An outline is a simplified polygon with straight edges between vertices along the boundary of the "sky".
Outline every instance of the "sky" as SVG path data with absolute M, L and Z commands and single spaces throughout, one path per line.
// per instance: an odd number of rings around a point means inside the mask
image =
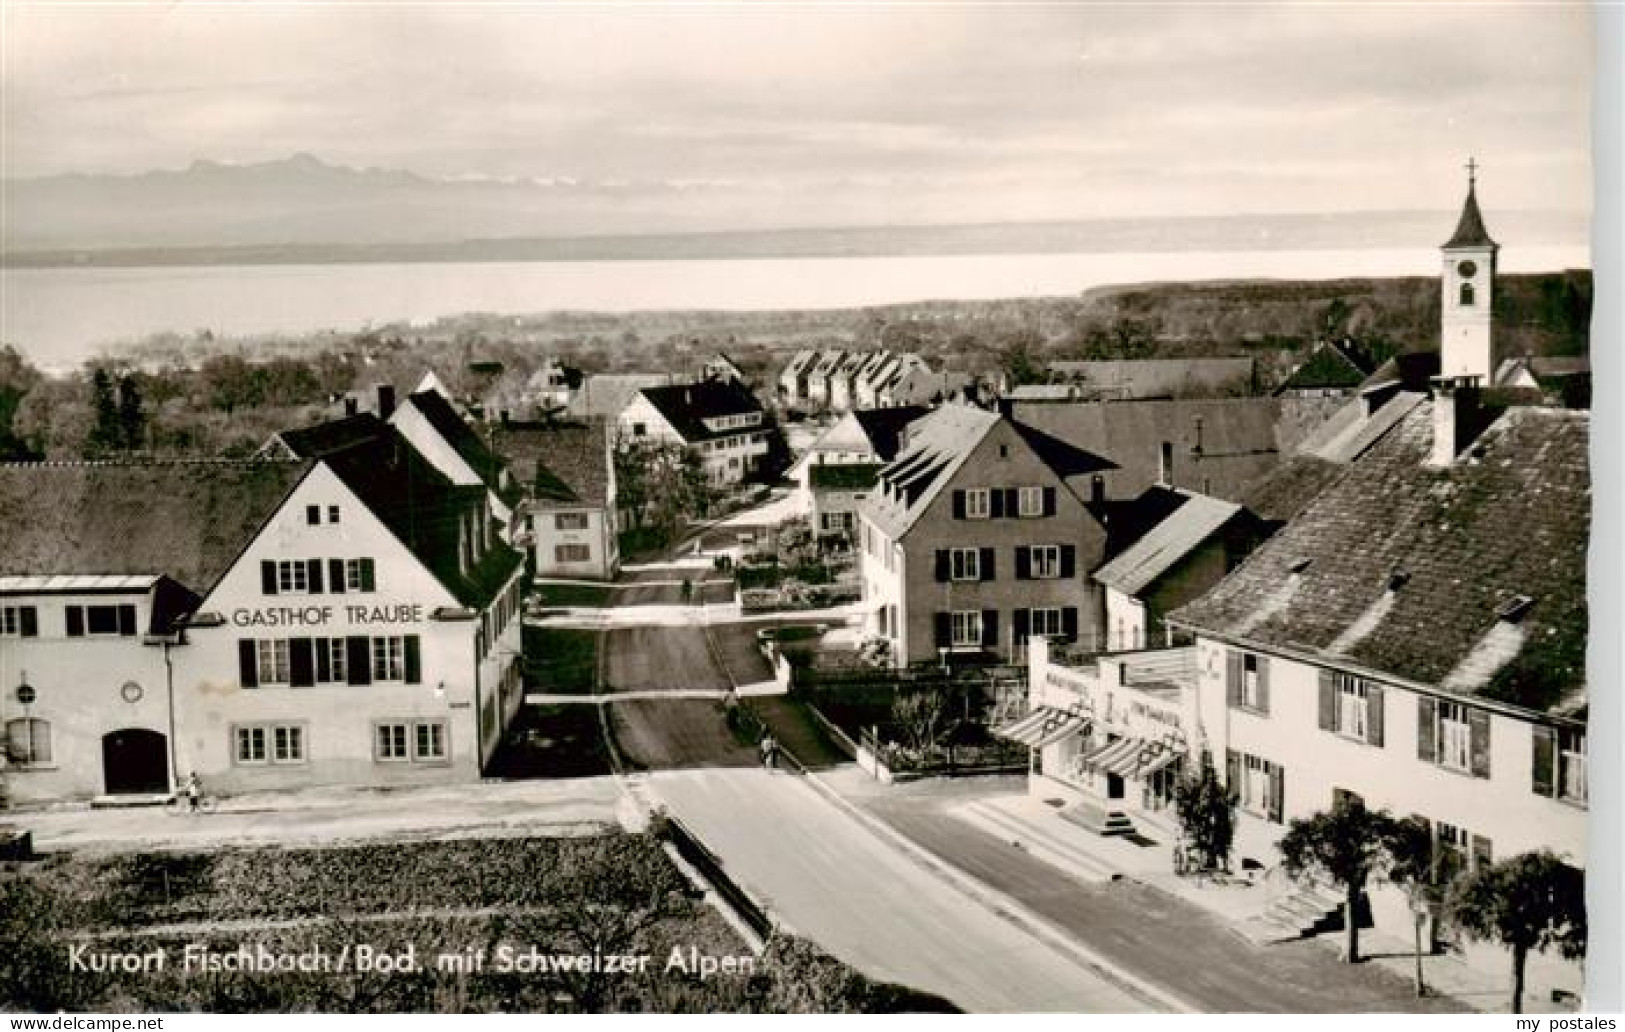
M 16 177 L 185 167 L 197 159 L 250 163 L 306 152 L 336 164 L 397 168 L 432 177 L 493 177 L 624 185 L 631 205 L 643 184 L 666 205 L 720 197 L 777 224 L 992 221 L 1154 215 L 1440 209 L 1459 206 L 1468 155 L 1482 163 L 1481 189 L 1496 208 L 1589 210 L 1592 20 L 1586 4 L 1187 4 L 732 6 L 137 5 L 72 7 L 4 1 L 0 175 Z

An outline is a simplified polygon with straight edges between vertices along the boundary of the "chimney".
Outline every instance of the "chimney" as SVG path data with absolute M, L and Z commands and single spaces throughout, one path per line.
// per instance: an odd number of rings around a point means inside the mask
M 349 394 L 344 397 L 344 415 L 348 417 L 357 415 L 359 410 L 359 403 L 357 398 L 353 394 Z
M 1447 376 L 1433 379 L 1433 445 L 1428 464 L 1435 467 L 1449 466 L 1470 441 L 1479 403 L 1479 376 Z
M 381 383 L 376 386 L 377 406 L 377 414 L 380 419 L 386 421 L 394 414 L 396 403 L 395 387 L 391 384 Z
M 1158 482 L 1165 486 L 1172 486 L 1173 442 L 1164 441 L 1160 443 L 1158 474 Z
M 1094 474 L 1091 479 L 1090 488 L 1090 504 L 1097 507 L 1105 503 L 1105 483 L 1104 476 L 1100 474 Z

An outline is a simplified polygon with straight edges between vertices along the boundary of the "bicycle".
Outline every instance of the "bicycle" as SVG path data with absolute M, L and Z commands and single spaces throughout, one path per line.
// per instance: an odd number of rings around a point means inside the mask
M 172 816 L 194 813 L 210 814 L 216 812 L 218 801 L 213 795 L 201 794 L 196 797 L 195 807 L 191 797 L 183 792 L 171 794 L 165 805 L 166 812 Z

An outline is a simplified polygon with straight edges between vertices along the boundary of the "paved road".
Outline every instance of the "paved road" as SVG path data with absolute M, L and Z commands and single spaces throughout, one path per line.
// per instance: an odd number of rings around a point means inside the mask
M 719 701 L 682 699 L 660 700 L 641 699 L 636 701 L 617 701 L 609 705 L 607 714 L 612 734 L 625 765 L 632 770 L 669 770 L 702 767 L 749 767 L 759 763 L 755 750 L 739 742 L 727 726 Z
M 620 627 L 606 630 L 602 645 L 604 691 L 655 690 L 677 688 L 727 690 L 732 686 L 725 674 L 716 666 L 703 627 Z
M 921 846 L 1064 928 L 1107 960 L 1154 984 L 1165 985 L 1207 1012 L 1271 1012 L 1304 1013 L 1391 1011 L 1459 1012 L 1465 1009 L 1451 999 L 1415 999 L 1411 983 L 1371 965 L 1345 965 L 1319 943 L 1307 941 L 1262 947 L 1251 944 L 1206 911 L 1152 887 L 1130 881 L 1091 886 L 1072 879 L 970 825 L 945 815 L 935 800 L 920 796 L 872 796 L 859 800 L 860 805 Z
M 214 814 L 172 815 L 153 807 L 106 809 L 71 808 L 7 814 L 7 821 L 34 833 L 35 848 L 46 851 L 65 848 L 114 851 L 160 847 L 196 848 L 235 844 L 323 845 L 345 840 L 571 834 L 600 831 L 617 826 L 618 788 L 610 776 L 567 780 L 490 783 L 377 790 L 338 788 L 254 794 L 229 798 Z
M 965 1009 L 978 1012 L 1141 1012 L 1148 1005 L 1089 969 L 1071 961 L 918 865 L 796 776 L 751 769 L 663 773 L 650 777 L 652 791 L 721 858 L 726 868 L 791 927 L 871 976 L 942 995 Z

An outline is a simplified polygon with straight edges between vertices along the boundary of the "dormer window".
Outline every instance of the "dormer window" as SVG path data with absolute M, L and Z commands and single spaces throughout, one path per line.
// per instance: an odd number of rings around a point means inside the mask
M 1528 596 L 1519 594 L 1511 596 L 1497 607 L 1496 612 L 1498 619 L 1509 622 L 1518 622 L 1534 604 L 1534 599 Z

